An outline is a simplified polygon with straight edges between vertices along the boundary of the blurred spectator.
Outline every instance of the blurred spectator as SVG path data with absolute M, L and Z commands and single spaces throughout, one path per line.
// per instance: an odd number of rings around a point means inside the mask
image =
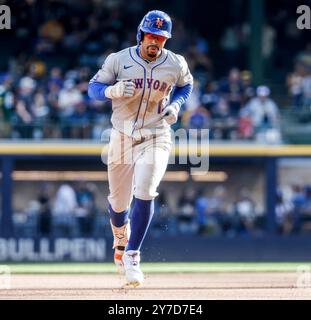
M 293 185 L 292 188 L 292 196 L 291 201 L 293 205 L 293 232 L 295 232 L 296 233 L 300 231 L 301 225 L 301 219 L 303 208 L 305 207 L 306 203 L 306 197 L 302 186 L 298 185 Z
M 305 68 L 311 68 L 311 42 L 309 41 L 306 45 L 305 50 L 301 52 L 297 55 L 296 60 L 299 63 L 301 63 L 307 67 Z
M 256 233 L 256 212 L 255 203 L 251 196 L 251 194 L 246 188 L 242 188 L 239 193 L 238 197 L 233 206 L 233 211 L 234 215 L 233 218 L 233 222 L 234 230 L 238 231 L 240 234 L 253 235 Z
M 288 211 L 291 207 L 291 214 L 289 218 L 292 225 L 290 231 L 297 234 L 302 233 L 311 232 L 311 186 L 309 185 L 304 186 L 300 185 L 292 185 L 292 194 L 288 204 L 287 205 Z
M 70 133 L 71 129 L 70 124 L 72 124 L 73 117 L 76 111 L 78 111 L 78 106 L 83 103 L 83 97 L 80 91 L 76 88 L 73 80 L 69 79 L 64 82 L 64 88 L 60 90 L 58 100 L 58 106 L 59 110 L 58 115 L 60 119 L 62 130 L 63 128 L 63 136 L 66 138 L 70 137 Z
M 46 74 L 46 65 L 43 61 L 35 60 L 36 61 L 31 61 L 29 67 L 29 76 L 30 76 L 37 80 L 40 80 L 44 78 Z
M 38 197 L 38 201 L 40 205 L 39 214 L 39 223 L 38 221 L 40 235 L 44 237 L 46 236 L 50 236 L 52 232 L 52 215 L 50 205 L 50 196 L 46 187 L 41 192 Z
M 53 67 L 50 71 L 50 75 L 48 79 L 48 88 L 49 90 L 52 85 L 56 85 L 59 89 L 60 88 L 63 86 L 63 82 L 62 71 L 59 67 Z
M 294 224 L 293 221 L 293 211 L 294 207 L 292 203 L 290 201 L 286 200 L 281 190 L 278 190 L 277 195 L 276 206 L 275 210 L 276 216 L 276 220 L 278 231 L 282 234 L 288 234 L 292 233 Z
M 295 59 L 294 70 L 292 73 L 288 74 L 286 81 L 288 88 L 289 93 L 293 100 L 293 105 L 296 109 L 300 109 L 305 106 L 308 111 L 311 104 L 311 44 L 310 42 L 306 45 L 306 49 L 297 55 Z
M 208 196 L 208 193 L 205 194 L 201 191 L 198 195 L 196 203 L 196 208 L 198 224 L 198 232 L 201 234 L 226 234 L 231 227 L 231 222 L 226 210 L 225 205 L 226 189 L 222 186 L 217 186 L 214 191 L 212 196 Z
M 93 231 L 94 218 L 96 213 L 95 198 L 95 192 L 96 186 L 90 183 L 80 182 L 77 187 L 76 195 L 77 199 L 77 204 L 76 215 L 78 222 L 79 231 L 80 235 L 85 236 L 91 236 Z
M 59 21 L 51 19 L 47 21 L 40 27 L 39 31 L 39 35 L 36 41 L 35 49 L 38 56 L 45 57 L 45 56 L 50 54 L 55 53 L 64 37 L 64 31 L 63 27 Z
M 63 183 L 59 188 L 56 194 L 55 200 L 54 201 L 53 214 L 57 215 L 60 214 L 60 215 L 67 214 L 72 214 L 75 210 L 77 206 L 77 203 L 76 194 L 74 190 L 71 185 L 67 183 Z
M 252 77 L 252 73 L 250 71 L 246 70 L 245 70 L 241 72 L 241 77 L 243 89 L 243 105 L 247 104 L 251 98 L 253 98 L 256 94 L 256 89 L 253 83 Z
M 240 116 L 238 120 L 238 137 L 244 140 L 248 139 L 252 139 L 254 136 L 254 128 L 252 120 L 250 116 L 245 107 L 243 107 L 240 112 Z
M 206 129 L 210 128 L 210 117 L 209 112 L 203 107 L 201 106 L 196 109 L 192 111 L 187 111 L 183 114 L 182 121 L 183 127 L 187 129 L 194 129 L 197 131 L 193 132 L 196 135 L 193 137 L 201 137 L 202 131 L 201 133 L 201 129 Z M 190 138 L 191 136 L 192 130 L 191 132 L 190 130 Z
M 46 22 L 41 26 L 40 31 L 41 36 L 49 39 L 53 41 L 54 42 L 58 42 L 62 40 L 64 35 L 64 31 L 63 27 L 59 21 L 55 20 L 50 20 Z
M 207 234 L 209 233 L 209 229 L 207 213 L 208 205 L 208 196 L 204 194 L 204 189 L 203 191 L 202 189 L 198 191 L 197 198 L 195 204 L 195 208 L 197 216 L 198 232 L 200 234 Z
M 75 191 L 69 183 L 63 183 L 59 188 L 56 194 L 54 201 L 52 210 L 53 220 L 53 225 L 54 231 L 56 235 L 67 236 L 71 235 L 74 231 L 74 218 L 76 210 L 78 206 L 77 199 Z
M 33 95 L 37 84 L 32 78 L 28 77 L 23 77 L 19 83 L 19 91 L 16 103 L 16 126 L 17 132 L 21 137 L 28 138 L 33 138 L 33 126 L 32 126 L 34 118 L 32 106 L 33 100 Z
M 307 74 L 306 75 L 303 79 L 302 82 L 302 87 L 303 101 L 303 105 L 309 108 L 310 108 L 311 104 L 311 67 L 310 67 Z
M 197 226 L 195 218 L 195 208 L 196 194 L 196 190 L 192 188 L 189 188 L 185 190 L 185 191 L 181 196 L 178 202 L 178 208 L 177 217 L 178 228 L 179 232 L 185 234 L 194 233 L 196 230 Z
M 216 91 L 217 90 L 217 86 L 216 83 L 211 81 L 207 83 L 203 91 L 202 92 L 201 98 L 201 102 L 205 109 L 211 114 L 213 114 L 215 108 L 219 101 L 219 96 Z
M 294 108 L 299 109 L 303 106 L 304 102 L 303 82 L 307 72 L 305 65 L 299 62 L 295 63 L 295 67 L 294 71 L 287 76 L 287 80 L 286 80 L 289 93 L 293 100 L 292 101 Z
M 271 128 L 278 128 L 279 118 L 279 112 L 278 108 L 276 104 L 273 100 L 269 98 L 270 93 L 270 89 L 266 86 L 259 86 L 256 91 L 257 97 L 251 99 L 249 103 L 248 103 L 243 111 L 243 116 L 248 115 L 252 120 L 253 125 L 256 131 L 256 133 L 260 133 L 264 130 Z
M 218 103 L 214 106 L 213 113 L 213 124 L 212 133 L 211 135 L 213 139 L 219 139 L 224 140 L 233 139 L 235 138 L 235 134 L 237 127 L 237 121 L 236 117 L 232 116 L 231 116 L 229 108 L 228 101 L 224 98 L 219 98 Z
M 301 214 L 298 225 L 298 229 L 302 232 L 311 232 L 311 185 L 307 185 L 305 188 L 305 200 L 304 204 L 301 208 Z
M 0 84 L 0 120 L 1 124 L 0 129 L 0 135 L 5 137 L 9 137 L 10 136 L 11 124 L 14 112 L 14 94 L 12 88 L 12 79 L 6 74 L 5 74 L 1 77 Z
M 254 126 L 250 115 L 246 107 L 249 101 L 255 96 L 256 92 L 255 86 L 253 85 L 251 72 L 247 70 L 245 70 L 241 72 L 241 77 L 243 89 L 243 103 L 241 108 L 240 108 L 237 126 L 238 127 L 238 131 L 237 136 L 241 139 L 253 139 L 254 137 Z
M 77 104 L 74 112 L 70 120 L 71 120 L 71 132 L 68 136 L 74 139 L 85 139 L 89 137 L 90 135 L 89 120 L 89 116 L 86 104 L 83 102 L 79 102 L 81 103 Z
M 41 118 L 45 119 L 47 116 L 49 112 L 49 109 L 46 102 L 43 92 L 37 91 L 34 96 L 32 110 L 35 118 L 39 119 Z
M 227 101 L 229 108 L 229 112 L 231 116 L 237 116 L 242 104 L 243 96 L 243 85 L 241 79 L 240 71 L 236 68 L 234 68 L 230 70 L 230 71 L 227 79 L 223 80 L 219 85 L 219 92 L 221 96 L 222 97 Z
M 65 120 L 70 118 L 73 114 L 75 110 L 75 108 L 79 103 L 83 102 L 83 97 L 81 93 L 75 86 L 75 84 L 73 80 L 66 80 L 64 83 L 64 88 L 60 90 L 58 104 L 60 110 L 59 114 L 61 118 L 61 119 Z

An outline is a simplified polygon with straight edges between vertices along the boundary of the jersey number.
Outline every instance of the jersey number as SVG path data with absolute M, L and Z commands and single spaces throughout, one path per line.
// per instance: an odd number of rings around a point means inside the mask
M 165 99 L 161 99 L 158 104 L 158 114 L 161 114 L 163 109 L 163 100 Z

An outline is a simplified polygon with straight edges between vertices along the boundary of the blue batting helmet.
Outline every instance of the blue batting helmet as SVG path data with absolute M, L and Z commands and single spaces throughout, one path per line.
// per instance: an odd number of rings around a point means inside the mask
M 166 37 L 167 38 L 171 38 L 172 26 L 172 22 L 170 17 L 165 12 L 157 10 L 152 10 L 154 11 L 149 11 L 143 18 L 141 22 L 138 27 L 136 39 L 138 44 L 142 41 L 142 32 L 147 33 L 155 34 Z

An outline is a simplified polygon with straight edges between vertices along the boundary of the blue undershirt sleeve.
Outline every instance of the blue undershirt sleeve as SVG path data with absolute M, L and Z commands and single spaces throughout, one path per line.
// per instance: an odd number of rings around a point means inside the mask
M 104 93 L 107 87 L 111 85 L 103 83 L 101 83 L 101 82 L 91 81 L 88 86 L 88 94 L 91 99 L 94 99 L 104 101 L 108 100 Z
M 181 87 L 175 87 L 175 89 L 172 96 L 171 103 L 173 102 L 177 102 L 179 105 L 180 108 L 186 101 L 189 97 L 191 93 L 193 88 L 193 84 L 191 83 Z

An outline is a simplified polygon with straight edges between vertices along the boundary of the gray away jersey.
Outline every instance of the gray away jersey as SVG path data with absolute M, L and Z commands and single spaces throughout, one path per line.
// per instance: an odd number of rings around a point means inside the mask
M 114 128 L 130 136 L 138 138 L 146 132 L 155 131 L 168 131 L 170 127 L 163 118 L 161 120 L 161 112 L 165 106 L 169 103 L 170 94 L 174 86 L 182 87 L 193 82 L 193 78 L 190 72 L 187 64 L 184 58 L 164 48 L 161 55 L 156 61 L 148 62 L 139 56 L 137 47 L 134 46 L 109 55 L 106 59 L 102 67 L 93 78 L 91 81 L 96 81 L 112 85 L 121 80 L 132 80 L 136 87 L 134 96 L 130 97 L 124 97 L 112 100 L 112 109 L 113 111 L 111 121 Z

